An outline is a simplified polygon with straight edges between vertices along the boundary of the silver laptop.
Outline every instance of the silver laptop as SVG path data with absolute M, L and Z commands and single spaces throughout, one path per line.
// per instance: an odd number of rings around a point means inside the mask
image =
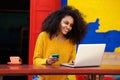
M 74 63 L 70 64 L 68 63 L 64 63 L 60 64 L 63 66 L 74 67 L 87 67 L 100 66 L 102 62 L 102 57 L 103 59 L 104 52 L 106 45 L 107 44 L 79 44 L 78 47 L 76 57 Z

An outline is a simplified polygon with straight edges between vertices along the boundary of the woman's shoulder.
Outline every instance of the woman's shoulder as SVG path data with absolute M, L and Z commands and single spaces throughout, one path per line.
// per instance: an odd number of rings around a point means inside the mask
M 39 36 L 44 37 L 48 37 L 49 35 L 47 32 L 43 31 L 44 32 L 40 32 L 39 35 Z
M 43 31 L 38 34 L 42 35 L 48 35 L 48 33 L 44 31 Z

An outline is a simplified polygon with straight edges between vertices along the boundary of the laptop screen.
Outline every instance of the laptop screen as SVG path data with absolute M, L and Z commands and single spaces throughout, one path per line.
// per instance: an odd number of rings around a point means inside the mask
M 102 60 L 103 55 L 105 48 L 106 44 L 79 44 L 78 47 L 77 53 L 74 65 L 77 66 L 87 66 L 96 65 L 100 65 Z

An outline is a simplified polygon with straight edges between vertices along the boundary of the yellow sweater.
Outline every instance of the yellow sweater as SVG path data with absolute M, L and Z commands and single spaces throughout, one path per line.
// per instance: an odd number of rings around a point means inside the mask
M 45 32 L 41 32 L 38 36 L 36 43 L 35 50 L 34 49 L 33 64 L 37 66 L 38 66 L 42 64 L 46 64 L 46 62 L 47 58 L 51 56 L 52 54 L 56 53 L 60 55 L 59 61 L 53 64 L 53 66 L 56 65 L 60 65 L 62 63 L 71 62 L 73 62 L 71 61 L 75 59 L 76 51 L 76 45 L 73 45 L 68 39 L 64 41 L 58 41 L 55 39 L 51 39 L 49 38 L 49 34 Z M 68 75 L 39 75 L 39 77 L 43 80 L 65 80 L 67 76 Z

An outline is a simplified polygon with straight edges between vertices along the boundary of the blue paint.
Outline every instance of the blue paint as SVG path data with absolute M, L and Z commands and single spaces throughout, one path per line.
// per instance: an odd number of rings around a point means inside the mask
M 83 44 L 91 44 L 95 43 L 93 44 L 102 43 L 106 43 L 106 46 L 105 51 L 108 52 L 114 52 L 115 48 L 120 47 L 120 31 L 114 30 L 113 30 L 106 32 L 96 32 L 97 28 L 98 30 L 100 25 L 99 22 L 99 18 L 97 18 L 95 22 L 92 22 L 88 23 L 88 27 L 89 27 L 88 31 L 85 37 L 80 43 Z
M 66 5 L 67 5 L 67 0 L 61 0 L 61 5 L 62 7 Z

